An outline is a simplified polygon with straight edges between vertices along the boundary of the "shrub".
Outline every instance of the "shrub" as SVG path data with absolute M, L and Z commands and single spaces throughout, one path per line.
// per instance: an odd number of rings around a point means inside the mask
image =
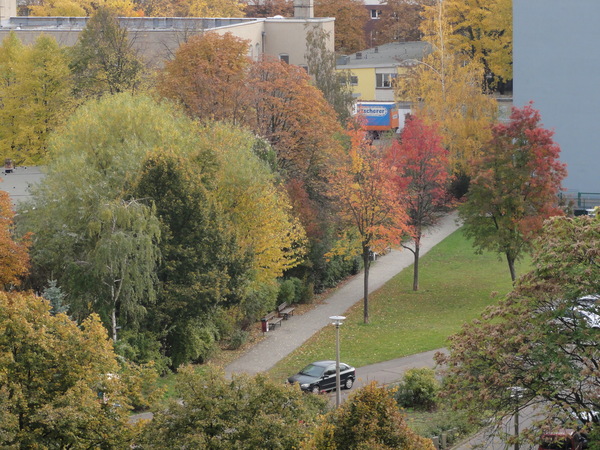
M 286 302 L 290 304 L 294 303 L 296 298 L 296 285 L 295 280 L 301 281 L 296 278 L 291 278 L 293 279 L 288 279 L 281 282 L 280 285 L 278 294 L 277 299 L 278 303 Z
M 230 350 L 237 350 L 247 341 L 249 334 L 248 332 L 240 329 L 234 331 L 229 339 L 229 343 L 228 348 Z
M 408 370 L 405 374 L 402 381 L 397 386 L 398 389 L 395 395 L 396 400 L 401 407 L 410 407 L 418 409 L 432 409 L 436 403 L 437 393 L 439 390 L 439 383 L 435 377 L 435 373 L 432 369 L 426 368 L 414 368 Z

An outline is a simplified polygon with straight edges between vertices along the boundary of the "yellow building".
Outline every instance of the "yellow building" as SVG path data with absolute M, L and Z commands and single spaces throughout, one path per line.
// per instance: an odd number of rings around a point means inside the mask
M 352 92 L 357 101 L 394 101 L 393 80 L 407 70 L 406 66 L 410 66 L 411 61 L 420 60 L 432 50 L 427 42 L 418 41 L 416 42 L 400 42 L 390 43 L 338 58 L 337 65 L 337 71 L 350 71 Z

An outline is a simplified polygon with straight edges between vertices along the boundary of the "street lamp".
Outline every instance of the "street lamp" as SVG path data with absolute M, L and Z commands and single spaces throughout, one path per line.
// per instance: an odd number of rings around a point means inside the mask
M 336 328 L 336 409 L 340 406 L 341 401 L 341 397 L 340 366 L 340 351 L 339 328 L 340 326 L 347 317 L 341 316 L 332 316 L 328 318 L 333 322 L 331 322 Z
M 519 450 L 519 415 L 520 401 L 524 395 L 525 389 L 521 387 L 509 387 L 511 399 L 515 400 L 516 403 L 514 417 L 514 429 L 515 439 L 514 450 Z

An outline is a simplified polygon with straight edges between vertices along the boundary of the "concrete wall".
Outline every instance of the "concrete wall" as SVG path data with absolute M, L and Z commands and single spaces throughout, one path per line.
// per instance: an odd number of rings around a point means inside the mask
M 568 176 L 563 185 L 570 191 L 589 192 L 600 192 L 600 116 L 598 112 L 600 105 L 600 90 L 598 86 L 598 75 L 600 71 L 600 0 L 514 0 L 514 105 L 520 107 L 532 100 L 536 109 L 540 110 L 544 127 L 555 130 L 555 139 L 562 149 L 561 160 L 568 165 Z
M 256 60 L 263 53 L 277 57 L 281 54 L 289 54 L 289 62 L 293 64 L 305 65 L 306 41 L 306 34 L 310 26 L 321 27 L 330 34 L 329 48 L 333 51 L 334 18 L 303 20 L 305 19 L 256 19 L 252 20 L 232 19 L 131 18 L 120 21 L 127 27 L 134 46 L 151 67 L 161 67 L 165 61 L 171 58 L 181 43 L 185 42 L 192 36 L 211 30 L 220 34 L 231 33 L 250 42 L 249 56 Z M 87 18 L 71 18 L 67 17 L 37 18 L 12 17 L 10 26 L 0 27 L 0 40 L 4 39 L 13 30 L 25 44 L 31 44 L 42 33 L 53 36 L 61 46 L 71 46 L 76 43 L 79 33 L 84 26 Z
M 281 19 L 267 18 L 265 24 L 265 53 L 271 55 L 277 56 L 283 54 L 289 55 L 289 64 L 306 65 L 305 52 L 306 54 L 306 34 L 311 27 L 320 27 L 331 36 L 327 46 L 330 51 L 334 51 L 334 18 L 329 18 L 313 19 L 309 21 L 300 19 Z

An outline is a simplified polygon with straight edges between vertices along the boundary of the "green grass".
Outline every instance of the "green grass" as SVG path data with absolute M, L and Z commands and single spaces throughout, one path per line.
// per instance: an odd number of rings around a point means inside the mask
M 457 332 L 463 324 L 477 317 L 486 307 L 497 301 L 498 296 L 510 292 L 512 285 L 507 264 L 495 254 L 489 253 L 477 255 L 459 230 L 450 236 L 420 259 L 420 291 L 412 291 L 412 266 L 404 270 L 379 290 L 370 295 L 369 324 L 363 324 L 363 301 L 358 303 L 345 313 L 347 318 L 340 330 L 341 360 L 357 367 L 444 347 L 447 343 L 447 337 Z M 323 329 L 308 340 L 305 344 L 275 366 L 269 373 L 276 379 L 283 379 L 312 361 L 323 359 L 335 359 L 335 345 L 334 326 Z M 529 269 L 529 259 L 517 265 L 517 273 L 521 274 Z

